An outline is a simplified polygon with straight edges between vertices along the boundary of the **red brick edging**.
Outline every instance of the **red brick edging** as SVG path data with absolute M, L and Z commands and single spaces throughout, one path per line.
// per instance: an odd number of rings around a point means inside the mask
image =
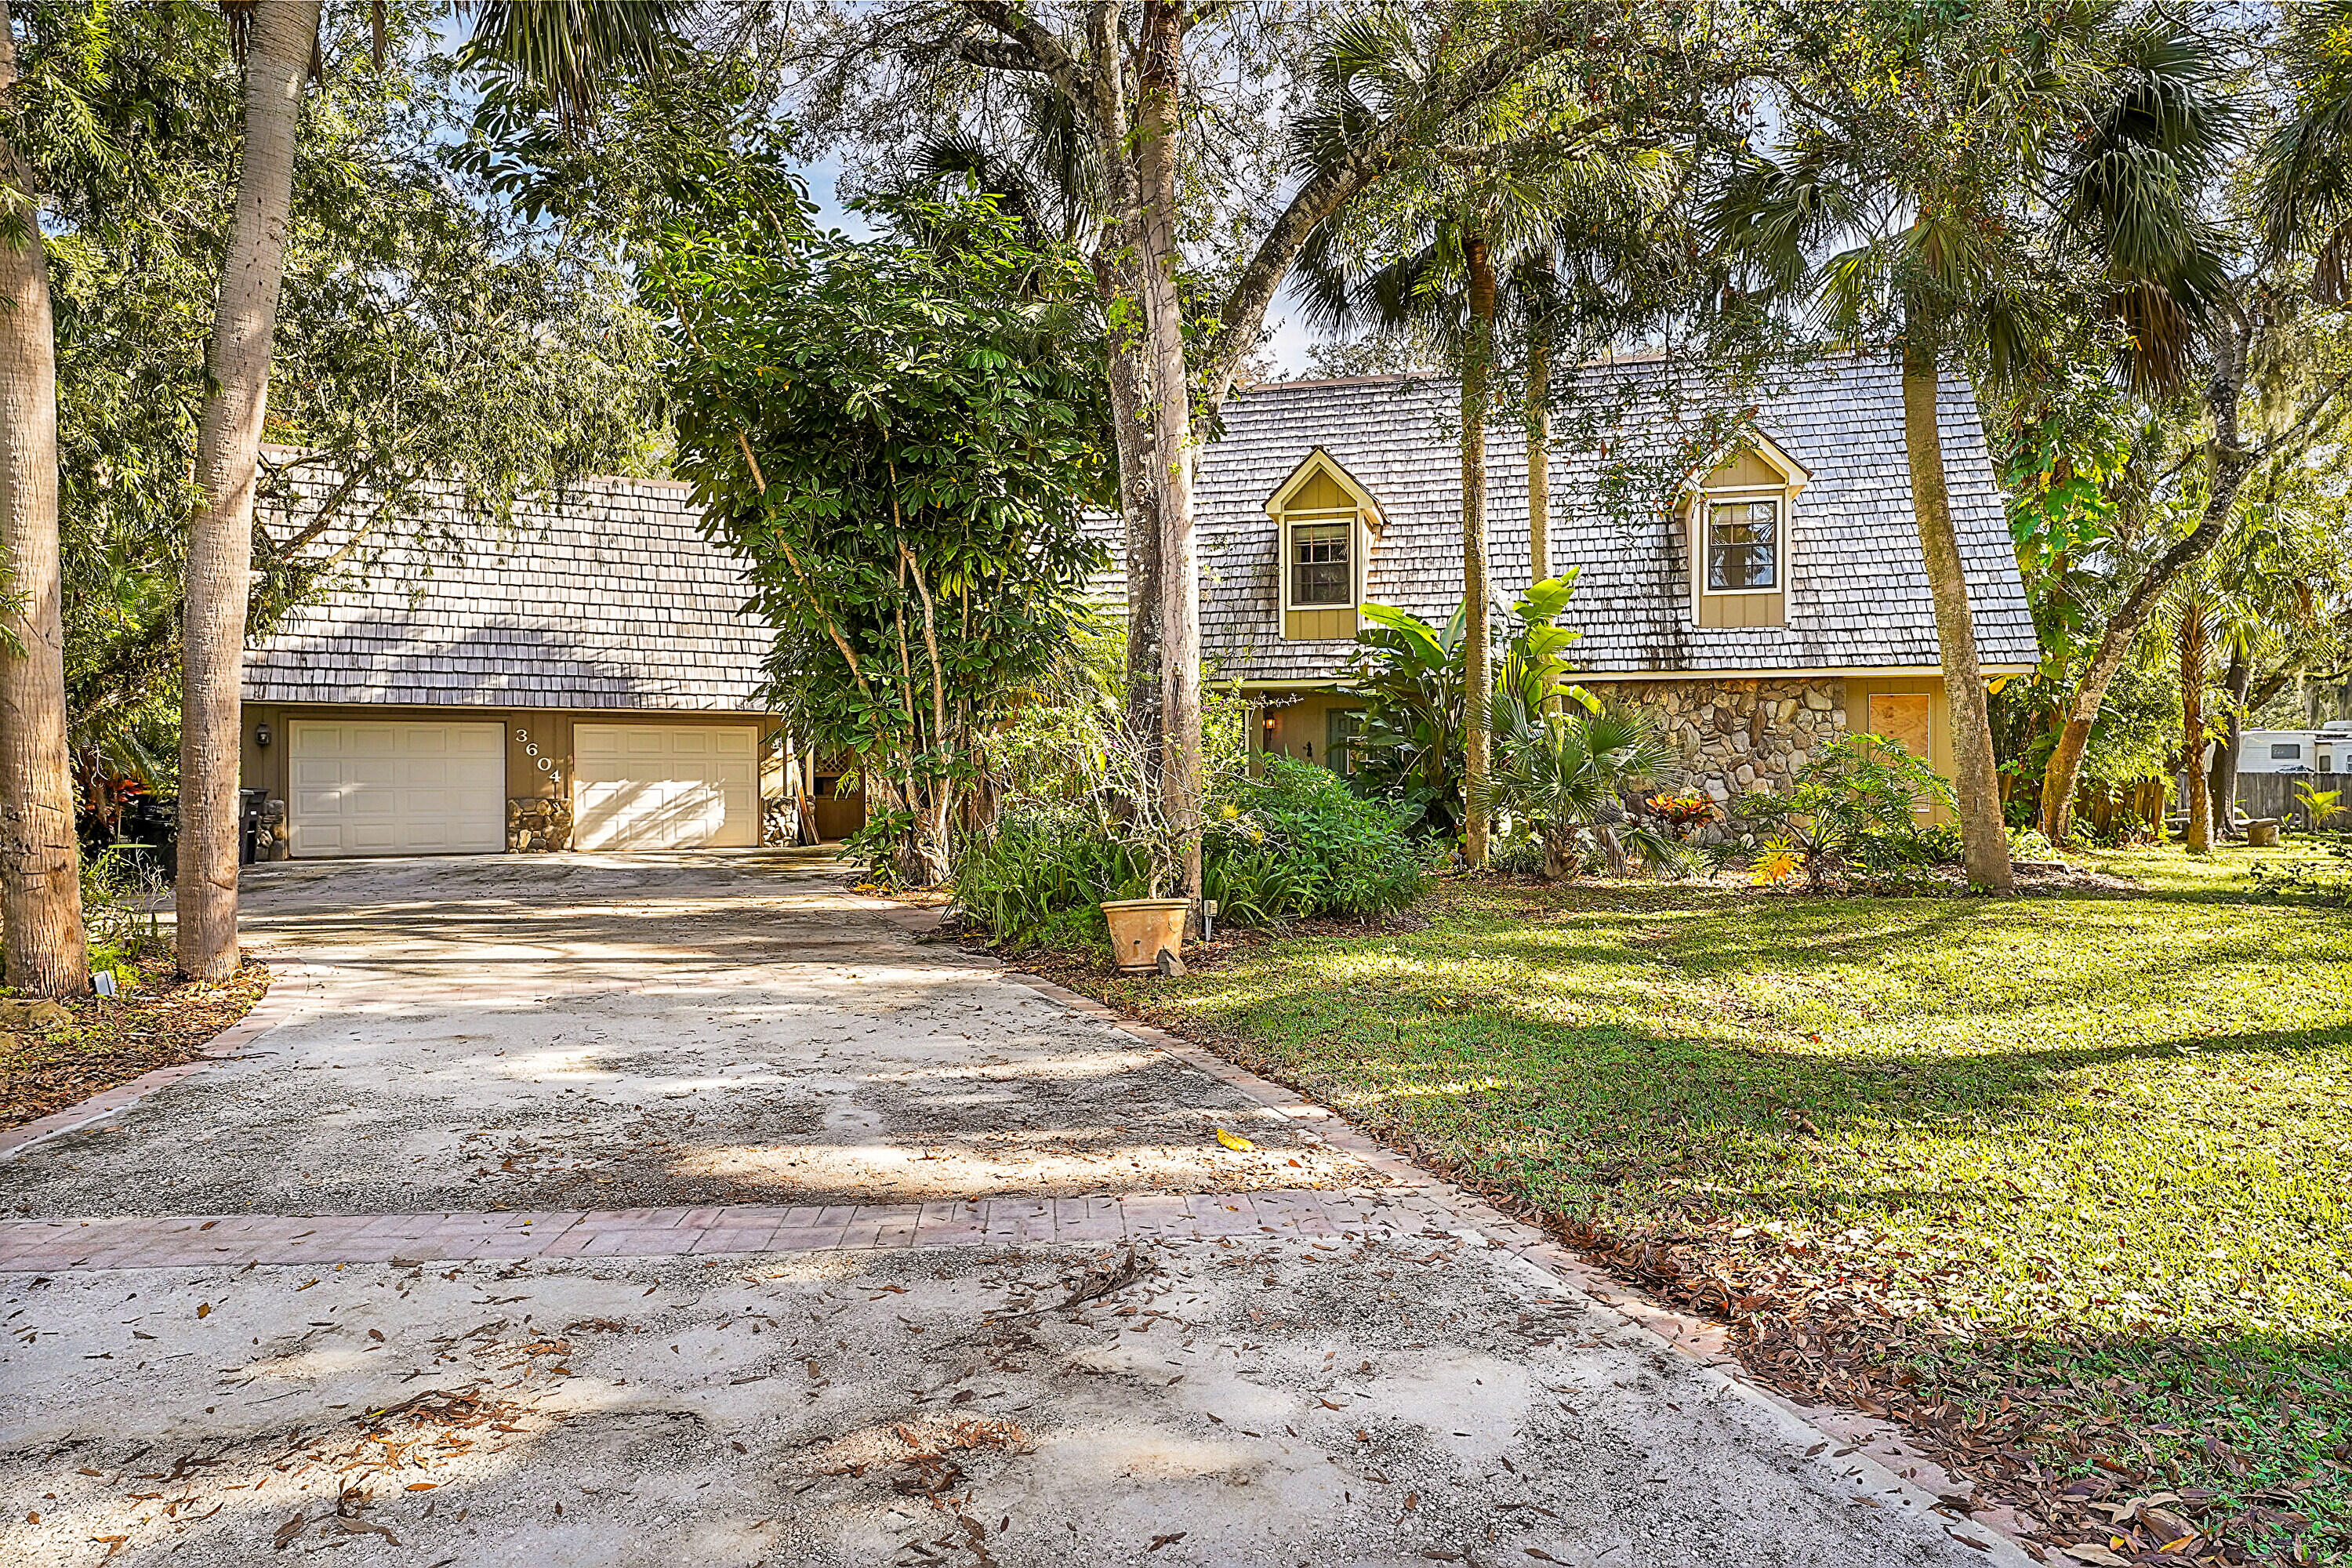
M 239 1021 L 208 1041 L 195 1059 L 154 1069 L 68 1108 L 0 1132 L 0 1163 L 41 1142 L 100 1121 L 168 1085 L 214 1068 L 221 1058 L 240 1055 L 259 1037 L 294 1015 L 298 988 L 319 976 L 313 965 L 270 961 L 271 979 L 268 990 Z

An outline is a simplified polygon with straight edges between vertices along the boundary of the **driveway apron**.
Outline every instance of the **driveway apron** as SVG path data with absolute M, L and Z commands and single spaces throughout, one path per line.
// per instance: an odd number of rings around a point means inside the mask
M 0 1162 L 0 1562 L 231 1564 L 331 1550 L 353 1564 L 1888 1564 L 2023 1563 L 2017 1551 L 1482 1233 L 1423 1184 L 1403 1184 L 1248 1091 L 944 945 L 920 942 L 828 871 L 780 857 L 551 857 L 270 866 L 247 879 L 247 945 L 287 968 L 266 1005 L 281 1019 L 229 1057 Z

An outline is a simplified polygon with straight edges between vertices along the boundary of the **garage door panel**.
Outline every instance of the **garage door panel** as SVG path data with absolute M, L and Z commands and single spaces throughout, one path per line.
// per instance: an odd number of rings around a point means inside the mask
M 305 721 L 289 724 L 289 828 L 294 854 L 302 858 L 422 853 L 487 853 L 504 848 L 505 781 L 503 728 L 494 723 Z
M 758 843 L 757 731 L 751 728 L 647 724 L 580 725 L 574 728 L 575 847 L 584 850 L 655 850 L 699 847 L 750 847 Z

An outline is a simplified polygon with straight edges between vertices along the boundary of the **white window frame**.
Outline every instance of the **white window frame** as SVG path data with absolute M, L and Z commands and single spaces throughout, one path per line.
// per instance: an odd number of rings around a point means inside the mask
M 1281 604 L 1285 615 L 1296 611 L 1334 611 L 1360 609 L 1362 601 L 1368 535 L 1360 508 L 1284 511 L 1281 515 L 1278 563 Z M 1299 525 L 1318 526 L 1341 522 L 1349 526 L 1349 596 L 1345 603 L 1297 603 L 1293 597 L 1296 581 L 1293 554 L 1293 531 Z

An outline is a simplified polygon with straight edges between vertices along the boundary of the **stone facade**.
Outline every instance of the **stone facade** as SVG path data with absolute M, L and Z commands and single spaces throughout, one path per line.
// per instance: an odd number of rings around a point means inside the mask
M 1588 683 L 1593 690 L 1657 712 L 1683 753 L 1684 789 L 1704 793 L 1718 804 L 1760 789 L 1788 791 L 1799 772 L 1826 745 L 1843 734 L 1849 726 L 1844 680 L 1833 678 L 1740 680 L 1680 680 Z
M 515 852 L 548 852 L 570 848 L 573 825 L 569 802 L 559 799 L 524 797 L 509 799 L 507 817 L 508 848 Z

